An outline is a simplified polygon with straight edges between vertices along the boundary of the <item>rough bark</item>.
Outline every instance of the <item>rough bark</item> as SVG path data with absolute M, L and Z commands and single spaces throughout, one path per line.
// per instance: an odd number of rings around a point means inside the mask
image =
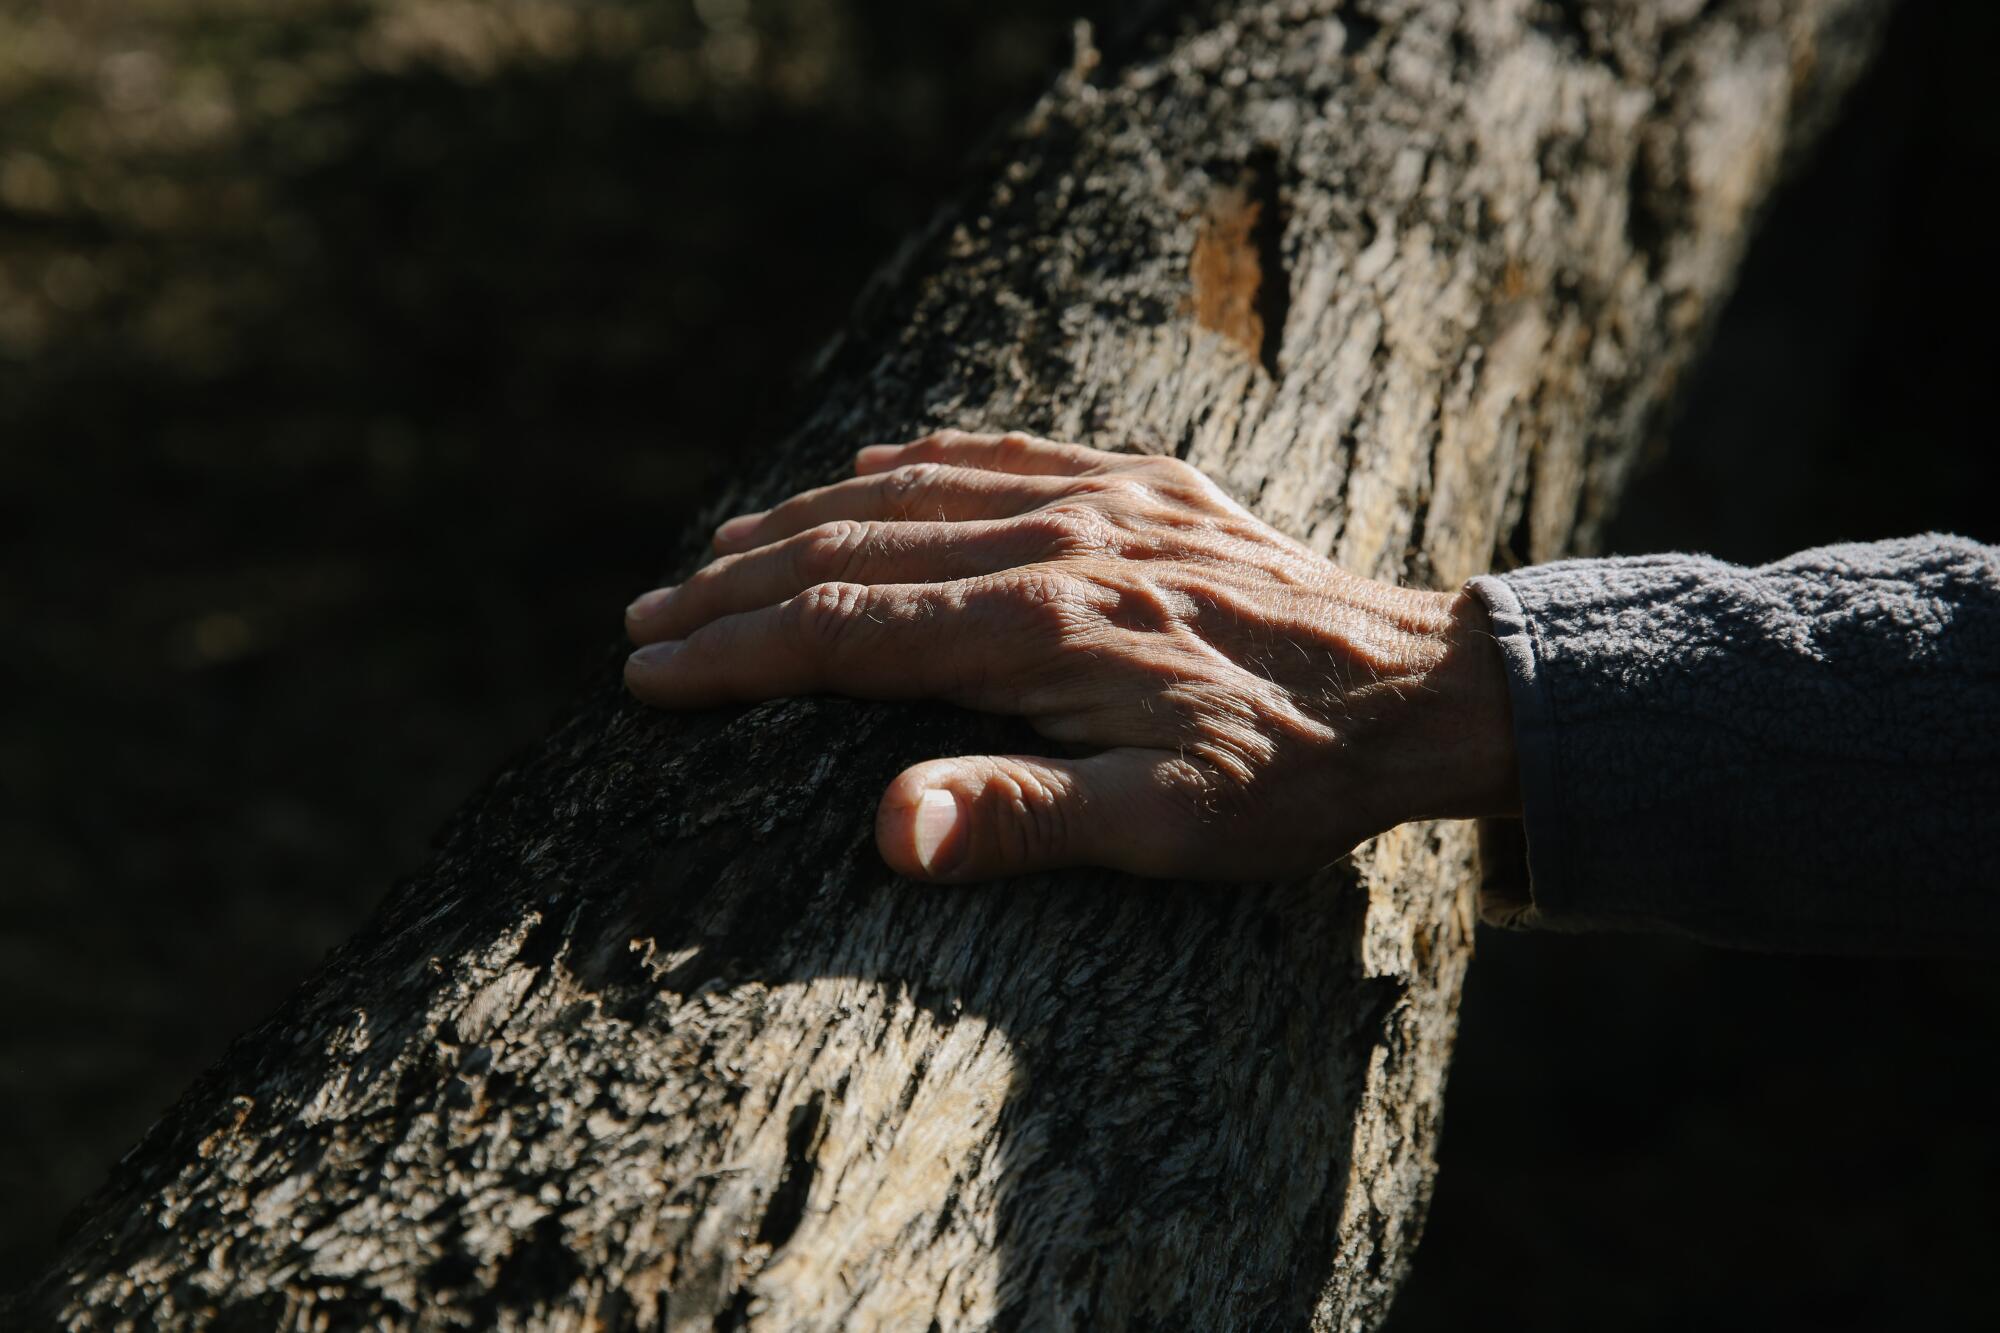
M 267 1024 L 248 1035 L 153 1129 L 82 1213 L 56 1265 L 13 1309 L 19 1326 L 560 1329 L 1367 1328 L 1377 1323 L 1411 1254 L 1429 1189 L 1445 1072 L 1473 929 L 1473 848 L 1464 826 L 1405 826 L 1307 883 L 1177 886 L 1080 872 L 953 892 L 895 882 L 871 850 L 872 804 L 898 767 L 923 756 L 1033 746 L 1014 725 L 935 708 L 814 700 L 670 717 L 628 703 L 609 671 L 569 723 L 475 799 L 447 829 L 435 858 Z M 1876 22 L 1868 0 L 1627 0 L 1539 5 L 1495 0 L 1210 5 L 1117 61 L 1080 60 L 998 150 L 987 182 L 891 267 L 815 374 L 807 423 L 737 487 L 744 506 L 839 474 L 855 445 L 944 425 L 1011 425 L 1108 446 L 1178 451 L 1299 539 L 1370 575 L 1447 585 L 1500 561 L 1550 558 L 1590 535 L 1729 279 L 1753 214 L 1788 149 L 1861 63 Z

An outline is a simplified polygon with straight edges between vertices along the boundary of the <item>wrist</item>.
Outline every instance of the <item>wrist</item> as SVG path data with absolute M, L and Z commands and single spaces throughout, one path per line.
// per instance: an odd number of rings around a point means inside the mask
M 1477 596 L 1463 589 L 1455 593 L 1427 593 L 1422 631 L 1416 639 L 1396 724 L 1371 737 L 1371 758 L 1392 824 L 1416 819 L 1518 817 L 1521 804 L 1507 673 L 1486 608 Z
M 1445 807 L 1435 813 L 1450 817 L 1519 817 L 1521 801 L 1508 676 L 1489 615 L 1481 598 L 1463 588 L 1453 595 L 1444 651 L 1427 681 L 1436 706 L 1440 756 L 1438 793 Z

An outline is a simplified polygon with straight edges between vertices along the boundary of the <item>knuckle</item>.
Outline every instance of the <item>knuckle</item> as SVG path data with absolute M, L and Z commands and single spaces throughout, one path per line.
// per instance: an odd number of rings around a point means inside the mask
M 858 585 L 839 582 L 823 582 L 808 588 L 785 603 L 781 611 L 783 627 L 789 635 L 810 649 L 821 650 L 836 647 L 848 638 L 862 608 L 867 589 Z
M 987 793 L 1001 815 L 999 833 L 1018 863 L 1033 863 L 1056 855 L 1066 844 L 1066 813 L 1060 794 L 1038 776 L 1026 771 L 1009 769 L 997 772 L 988 784 Z
M 1226 782 L 1221 771 L 1203 759 L 1183 754 L 1164 760 L 1156 770 L 1156 778 L 1161 792 L 1175 812 L 1193 823 L 1210 823 L 1227 813 Z
M 1083 589 L 1071 578 L 1046 567 L 1030 567 L 1009 572 L 998 587 L 1012 611 L 1025 618 L 1035 632 L 1063 638 L 1076 632 L 1088 615 L 1089 605 Z
M 1028 530 L 1028 535 L 1050 554 L 1074 556 L 1106 553 L 1112 550 L 1115 525 L 1089 505 L 1075 502 L 1054 504 L 1023 517 L 1019 522 Z
M 838 581 L 848 579 L 860 561 L 874 534 L 874 525 L 865 521 L 842 519 L 820 524 L 802 535 L 794 550 L 795 572 L 801 579 L 813 582 Z
M 1149 498 L 1148 487 L 1141 481 L 1127 472 L 1083 478 L 1076 489 L 1104 504 L 1120 508 L 1136 508 Z
M 1177 499 L 1204 500 L 1214 496 L 1215 484 L 1199 469 L 1177 458 L 1161 457 L 1150 460 L 1142 466 L 1156 493 Z
M 935 479 L 943 465 L 930 462 L 915 462 L 898 466 L 884 475 L 884 487 L 892 500 L 905 502 L 924 491 Z

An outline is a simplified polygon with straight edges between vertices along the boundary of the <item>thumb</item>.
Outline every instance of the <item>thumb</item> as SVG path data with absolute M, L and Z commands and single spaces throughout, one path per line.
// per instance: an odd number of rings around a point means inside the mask
M 1093 865 L 1145 874 L 1173 874 L 1172 845 L 1184 840 L 1192 809 L 1173 817 L 1171 795 L 1156 780 L 1164 753 L 1134 749 L 1118 749 L 1076 760 L 1014 755 L 963 757 L 930 761 L 907 769 L 890 784 L 877 808 L 877 847 L 892 869 L 907 878 L 937 882 L 976 881 L 1077 865 Z

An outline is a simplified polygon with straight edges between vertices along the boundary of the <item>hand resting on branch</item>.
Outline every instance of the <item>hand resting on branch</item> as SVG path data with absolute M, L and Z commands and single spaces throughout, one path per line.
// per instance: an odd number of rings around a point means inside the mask
M 1474 596 L 1394 587 L 1352 575 L 1256 519 L 1195 468 L 1174 459 L 1115 454 L 1029 437 L 945 432 L 912 443 L 861 449 L 854 477 L 724 523 L 713 538 L 718 557 L 680 585 L 646 593 L 628 608 L 628 687 L 648 703 L 681 709 L 823 692 L 878 699 L 930 698 L 1025 718 L 1061 754 L 943 757 L 908 768 L 884 792 L 876 821 L 880 853 L 899 874 L 938 882 L 972 881 L 1071 865 L 1095 865 L 1144 875 L 1234 879 L 1309 873 L 1368 837 L 1412 818 L 1508 815 L 1519 809 L 1506 678 L 1484 609 Z

